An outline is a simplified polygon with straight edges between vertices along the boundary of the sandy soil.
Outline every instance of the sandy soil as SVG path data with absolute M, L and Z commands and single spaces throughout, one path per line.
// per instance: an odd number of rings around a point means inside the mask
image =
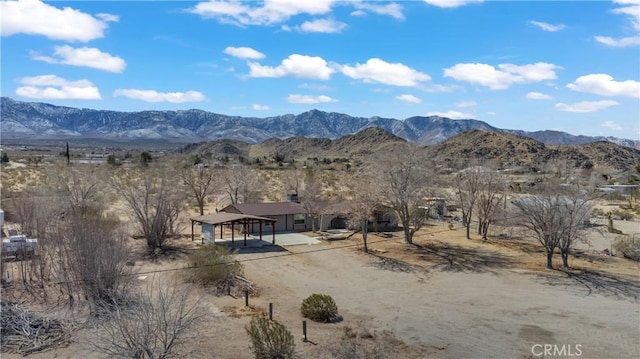
M 374 255 L 365 255 L 361 250 L 361 239 L 355 236 L 348 240 L 322 243 L 318 245 L 288 247 L 287 251 L 239 253 L 237 258 L 243 262 L 246 276 L 261 287 L 260 296 L 250 298 L 250 308 L 244 307 L 244 298 L 216 297 L 201 289 L 201 300 L 210 315 L 186 341 L 185 347 L 194 350 L 181 357 L 234 358 L 252 358 L 245 327 L 252 313 L 264 310 L 273 302 L 275 319 L 287 326 L 295 335 L 298 352 L 305 358 L 318 358 L 343 335 L 345 327 L 362 328 L 379 333 L 387 329 L 395 338 L 392 358 L 533 358 L 532 346 L 536 344 L 580 345 L 583 358 L 640 358 L 640 268 L 638 264 L 621 258 L 598 255 L 584 249 L 571 259 L 572 270 L 544 270 L 545 257 L 537 244 L 530 240 L 509 240 L 492 238 L 485 243 L 476 237 L 467 241 L 461 228 L 450 230 L 441 224 L 427 227 L 418 232 L 414 245 L 403 244 L 400 231 L 384 235 L 370 234 L 369 243 Z M 312 343 L 302 343 L 302 318 L 299 312 L 301 301 L 312 293 L 327 293 L 336 300 L 343 320 L 337 323 L 308 323 L 308 337 Z M 30 356 L 34 358 L 101 358 L 82 342 L 85 334 L 81 331 L 68 347 Z M 138 270 L 142 272 L 184 267 L 184 255 L 179 253 L 158 263 L 138 261 Z M 180 276 L 160 275 L 166 285 L 183 285 Z M 184 249 L 194 246 L 186 237 L 177 243 Z M 2 358 L 15 358 L 19 356 L 5 354 Z M 559 255 L 556 264 L 560 268 Z

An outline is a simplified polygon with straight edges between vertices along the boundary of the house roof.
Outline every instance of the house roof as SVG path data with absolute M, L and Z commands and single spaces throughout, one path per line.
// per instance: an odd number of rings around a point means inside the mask
M 301 214 L 308 213 L 300 203 L 294 202 L 268 202 L 266 203 L 249 203 L 230 205 L 221 210 L 224 212 L 238 213 L 259 216 L 271 216 L 280 215 Z M 319 213 L 328 214 L 345 214 L 351 211 L 352 205 L 350 201 L 344 200 L 338 201 L 319 201 L 316 207 Z
M 238 222 L 266 221 L 271 222 L 276 222 L 275 219 L 256 216 L 252 215 L 232 213 L 220 212 L 215 214 L 205 215 L 200 216 L 191 218 L 192 221 L 201 223 L 205 223 L 215 225 L 227 223 Z
M 271 216 L 278 215 L 301 214 L 306 212 L 301 204 L 293 202 L 271 202 L 269 203 L 252 203 L 236 204 L 230 205 L 222 209 L 222 212 L 227 212 L 244 214 L 256 216 Z

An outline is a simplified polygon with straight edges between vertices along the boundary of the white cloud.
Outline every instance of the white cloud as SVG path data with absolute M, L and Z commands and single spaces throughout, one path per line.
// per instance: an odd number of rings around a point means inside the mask
M 427 4 L 439 7 L 446 8 L 453 8 L 466 5 L 468 4 L 479 3 L 483 2 L 483 0 L 424 0 Z
M 599 111 L 605 109 L 609 107 L 618 105 L 619 103 L 615 101 L 607 100 L 603 100 L 599 101 L 585 101 L 572 104 L 558 103 L 555 106 L 555 108 L 561 111 L 579 113 L 587 113 Z
M 205 96 L 201 93 L 197 91 L 177 92 L 171 92 L 163 93 L 152 90 L 128 89 L 116 89 L 113 95 L 114 97 L 122 96 L 147 102 L 157 103 L 158 102 L 182 103 L 189 102 L 200 102 L 205 100 Z
M 266 111 L 270 109 L 271 108 L 267 105 L 253 104 L 252 107 L 253 110 L 260 111 Z
M 429 112 L 428 111 L 427 116 L 437 116 L 452 119 L 471 119 L 475 116 L 469 113 L 465 113 L 453 110 L 449 110 L 451 111 L 443 112 Z
M 371 58 L 364 64 L 359 63 L 354 66 L 344 65 L 340 67 L 343 74 L 353 79 L 360 79 L 367 83 L 379 83 L 396 86 L 407 87 L 414 87 L 419 85 L 420 83 L 430 81 L 430 76 L 424 73 L 420 72 L 401 63 L 389 63 L 377 58 Z
M 622 126 L 617 123 L 613 121 L 606 121 L 601 124 L 602 127 L 605 127 L 615 131 L 620 131 L 623 129 Z
M 640 98 L 640 82 L 635 80 L 615 81 L 612 76 L 605 74 L 590 74 L 577 78 L 574 82 L 567 85 L 568 88 L 574 91 L 590 93 L 605 96 L 623 96 L 627 97 Z
M 314 96 L 310 95 L 290 94 L 287 98 L 288 103 L 303 104 L 307 104 L 326 103 L 337 102 L 337 100 L 325 95 Z
M 124 59 L 101 51 L 99 49 L 86 47 L 78 48 L 73 48 L 67 45 L 54 47 L 54 57 L 44 56 L 32 53 L 32 59 L 52 63 L 94 68 L 106 71 L 117 73 L 123 72 L 127 65 Z
M 612 10 L 613 13 L 618 14 L 625 15 L 635 31 L 633 36 L 621 37 L 616 38 L 608 36 L 594 36 L 594 39 L 598 42 L 610 47 L 626 47 L 640 45 L 640 38 L 637 34 L 640 29 L 640 1 L 636 0 L 616 0 L 615 3 L 621 6 Z
M 565 28 L 565 25 L 563 24 L 554 25 L 549 23 L 536 21 L 531 20 L 530 23 L 536 26 L 544 31 L 551 32 L 556 32 L 561 30 Z
M 238 58 L 249 59 L 262 59 L 266 57 L 263 53 L 249 47 L 228 47 L 224 49 L 224 53 Z
M 418 104 L 422 102 L 423 101 L 419 98 L 413 95 L 409 94 L 402 94 L 395 97 L 398 100 L 409 103 Z
M 497 69 L 491 65 L 479 63 L 460 63 L 444 70 L 444 76 L 452 78 L 459 81 L 463 81 L 488 87 L 494 90 L 508 89 L 512 84 L 536 82 L 548 80 L 552 80 L 557 78 L 555 71 L 562 68 L 556 65 L 542 62 L 520 66 L 511 64 L 500 64 Z
M 0 13 L 2 13 L 2 21 L 0 21 L 0 31 L 3 36 L 10 36 L 16 34 L 41 35 L 54 40 L 75 41 L 85 42 L 104 37 L 104 31 L 108 26 L 107 21 L 114 21 L 114 15 L 100 14 L 97 18 L 70 7 L 60 8 L 34 0 L 20 0 L 18 1 L 0 1 Z
M 477 105 L 477 102 L 473 101 L 461 101 L 456 104 L 456 106 L 460 108 L 464 108 L 473 107 Z
M 367 14 L 367 11 L 380 15 L 387 15 L 392 17 L 398 20 L 404 20 L 403 8 L 400 4 L 394 3 L 390 3 L 382 5 L 379 5 L 374 2 L 368 1 L 356 1 L 351 3 L 357 10 L 353 11 L 350 16 L 363 16 Z
M 23 97 L 35 99 L 77 100 L 90 100 L 101 99 L 99 89 L 93 85 L 90 81 L 85 79 L 76 81 L 70 81 L 55 75 L 42 75 L 33 77 L 25 77 L 20 79 L 20 83 L 25 86 L 17 87 L 16 94 Z
M 640 44 L 640 36 L 636 36 L 617 38 L 610 37 L 604 36 L 594 36 L 594 39 L 598 42 L 607 46 L 614 47 L 628 47 L 638 45 Z
M 280 65 L 276 67 L 264 66 L 254 62 L 249 63 L 250 72 L 249 77 L 262 77 L 273 78 L 289 76 L 300 78 L 326 80 L 335 72 L 323 58 L 296 54 L 292 54 L 287 58 L 282 61 Z
M 640 30 L 640 1 L 636 0 L 615 0 L 613 2 L 624 6 L 615 9 L 611 12 L 618 14 L 627 15 L 633 26 L 635 30 Z
M 528 99 L 539 100 L 549 100 L 553 99 L 553 97 L 547 94 L 542 93 L 538 92 L 530 92 L 526 94 L 526 98 Z
M 347 27 L 347 24 L 342 22 L 331 19 L 317 19 L 310 21 L 306 21 L 298 28 L 302 32 L 329 33 L 339 33 Z
M 266 0 L 259 6 L 255 6 L 247 5 L 252 3 L 242 3 L 238 1 L 228 1 L 210 0 L 212 1 L 198 3 L 195 7 L 187 9 L 186 11 L 207 18 L 215 19 L 223 23 L 229 23 L 239 25 L 272 25 L 284 22 L 293 16 L 301 14 L 316 15 L 323 15 L 331 12 L 335 0 L 317 0 L 311 1 L 289 0 Z
M 99 13 L 95 15 L 97 16 L 97 17 L 106 22 L 119 22 L 120 18 L 118 15 L 115 15 L 107 13 Z

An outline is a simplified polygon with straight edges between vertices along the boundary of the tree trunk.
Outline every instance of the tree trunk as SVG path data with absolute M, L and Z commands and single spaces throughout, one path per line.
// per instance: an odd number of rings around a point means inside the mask
M 198 201 L 198 204 L 200 215 L 204 215 L 204 201 Z
M 465 226 L 466 228 L 466 239 L 470 240 L 471 239 L 470 236 L 470 223 L 468 222 L 467 221 Z
M 408 226 L 405 226 L 403 227 L 405 239 L 405 243 L 409 244 L 413 244 L 412 238 L 413 234 Z
M 364 220 L 362 227 L 362 232 L 364 251 L 366 253 L 368 253 L 367 234 L 368 236 L 368 225 L 367 220 Z
M 561 251 L 561 255 L 563 264 L 563 268 L 569 268 L 568 262 L 568 258 L 569 254 L 568 251 Z
M 553 254 L 553 250 L 549 251 L 548 249 L 547 252 L 547 263 L 546 268 L 549 269 L 553 269 L 553 264 L 552 260 Z

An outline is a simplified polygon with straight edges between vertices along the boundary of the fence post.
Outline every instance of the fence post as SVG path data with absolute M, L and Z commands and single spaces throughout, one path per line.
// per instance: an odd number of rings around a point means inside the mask
M 245 306 L 249 306 L 249 290 L 245 290 Z
M 273 320 L 273 303 L 269 303 L 269 319 L 272 320 Z
M 307 325 L 306 320 L 303 320 L 302 324 L 303 330 L 303 342 L 307 342 Z

